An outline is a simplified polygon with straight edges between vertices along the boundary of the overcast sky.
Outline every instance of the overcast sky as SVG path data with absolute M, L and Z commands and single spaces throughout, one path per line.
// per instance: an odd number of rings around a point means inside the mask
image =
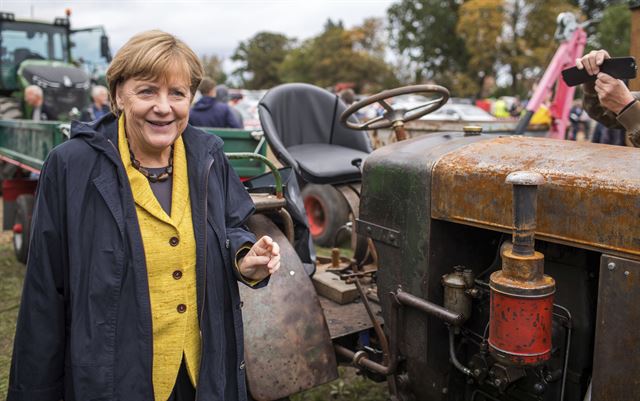
M 139 0 L 135 1 L 113 0 L 100 1 L 94 0 L 58 1 L 46 0 L 0 0 L 0 11 L 12 12 L 20 19 L 30 18 L 51 21 L 57 16 L 64 16 L 65 7 L 72 10 L 71 22 L 73 29 L 94 25 L 104 25 L 111 40 L 111 47 L 114 52 L 135 33 L 151 29 L 160 29 L 175 34 L 185 41 L 199 54 L 216 54 L 222 57 L 229 57 L 236 48 L 239 42 L 250 38 L 259 31 L 279 32 L 298 39 L 304 39 L 320 34 L 327 19 L 342 20 L 347 28 L 359 24 L 367 17 L 385 17 L 387 8 L 395 2 L 391 0 L 314 0 L 304 1 L 266 0 L 260 1 L 250 0 L 228 1 L 217 0 L 203 1 L 162 1 Z

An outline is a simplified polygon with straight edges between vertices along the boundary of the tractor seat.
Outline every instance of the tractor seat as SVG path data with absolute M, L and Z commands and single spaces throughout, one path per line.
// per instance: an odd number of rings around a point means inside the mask
M 292 167 L 296 174 L 306 182 L 318 184 L 338 184 L 358 181 L 362 178 L 358 165 L 365 160 L 372 149 L 367 132 L 346 128 L 339 121 L 340 115 L 347 108 L 336 95 L 316 86 L 302 83 L 280 85 L 270 90 L 261 100 L 258 107 L 261 124 L 268 142 L 278 160 L 285 165 Z
M 367 157 L 369 153 L 358 150 L 338 145 L 315 143 L 291 146 L 287 150 L 298 163 L 299 173 L 305 181 L 320 184 L 327 184 L 357 181 L 361 179 L 361 172 L 359 166 Z

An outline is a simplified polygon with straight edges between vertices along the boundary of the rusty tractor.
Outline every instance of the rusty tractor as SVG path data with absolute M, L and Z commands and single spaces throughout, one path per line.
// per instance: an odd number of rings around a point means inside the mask
M 365 262 L 335 258 L 317 266 L 312 278 L 295 251 L 293 222 L 275 224 L 273 217 L 286 207 L 286 201 L 273 194 L 253 194 L 270 200 L 257 205 L 264 214 L 253 217 L 249 224 L 258 233 L 268 233 L 283 241 L 283 265 L 265 290 L 243 291 L 246 338 L 246 365 L 250 391 L 255 400 L 276 400 L 336 378 L 338 363 L 353 365 L 370 379 L 388 382 L 389 398 L 394 401 L 530 401 L 637 400 L 640 393 L 640 354 L 636 349 L 640 336 L 633 323 L 640 319 L 640 233 L 640 149 L 519 136 L 485 135 L 472 127 L 463 132 L 442 132 L 398 142 L 379 149 L 363 158 L 356 231 L 365 240 L 370 258 Z M 378 123 L 390 124 L 401 138 L 403 122 L 416 111 L 394 110 L 387 98 L 408 89 L 380 93 L 344 111 L 342 122 L 367 102 L 379 102 L 386 111 L 377 121 L 351 127 L 365 130 Z M 432 111 L 441 103 L 435 100 L 424 107 Z M 288 113 L 271 107 L 270 113 Z

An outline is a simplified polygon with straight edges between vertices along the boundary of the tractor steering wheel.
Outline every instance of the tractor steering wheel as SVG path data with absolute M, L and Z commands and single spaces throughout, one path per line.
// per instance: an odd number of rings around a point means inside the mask
M 448 101 L 450 95 L 448 90 L 442 86 L 426 84 L 407 86 L 388 90 L 369 97 L 353 104 L 342 113 L 340 120 L 342 124 L 349 128 L 357 130 L 380 129 L 391 127 L 399 123 L 404 123 L 419 118 L 440 108 Z M 418 106 L 408 109 L 392 107 L 386 100 L 405 94 L 425 94 L 430 97 L 437 96 Z M 363 123 L 357 123 L 348 120 L 351 116 L 365 107 L 378 102 L 385 110 L 382 115 L 374 118 Z

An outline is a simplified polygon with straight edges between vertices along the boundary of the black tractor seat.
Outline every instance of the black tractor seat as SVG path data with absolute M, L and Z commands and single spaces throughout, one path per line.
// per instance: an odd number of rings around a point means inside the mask
M 320 184 L 327 184 L 349 182 L 357 181 L 361 179 L 361 172 L 359 166 L 367 157 L 369 153 L 358 150 L 338 145 L 315 143 L 291 146 L 288 151 L 298 163 L 299 173 L 305 181 Z
M 259 103 L 259 114 L 262 127 L 271 148 L 280 162 L 293 168 L 297 175 L 307 182 L 318 184 L 337 184 L 360 181 L 361 177 L 360 165 L 372 150 L 367 132 L 349 129 L 339 123 L 340 114 L 347 108 L 339 97 L 321 88 L 308 84 L 296 83 L 280 85 L 270 90 Z

